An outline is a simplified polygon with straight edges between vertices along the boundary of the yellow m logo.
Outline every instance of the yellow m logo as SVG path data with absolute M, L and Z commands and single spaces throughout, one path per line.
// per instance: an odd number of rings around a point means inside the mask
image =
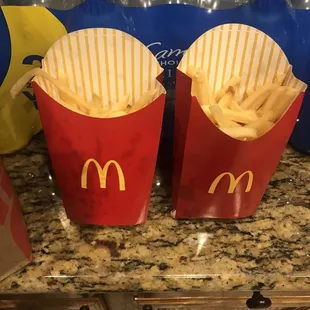
M 88 159 L 85 163 L 82 170 L 81 181 L 81 187 L 86 189 L 87 187 L 87 176 L 88 170 L 90 163 L 94 163 L 97 169 L 99 177 L 100 188 L 106 188 L 106 183 L 107 175 L 110 165 L 113 164 L 116 168 L 118 174 L 119 180 L 119 190 L 121 191 L 125 191 L 126 187 L 125 186 L 125 180 L 123 172 L 120 166 L 116 161 L 112 160 L 108 161 L 104 166 L 102 169 L 101 165 L 94 159 Z
M 248 175 L 248 181 L 247 186 L 245 190 L 245 192 L 249 192 L 251 189 L 253 182 L 253 173 L 250 171 L 246 171 L 243 173 L 236 179 L 232 173 L 228 172 L 223 173 L 221 174 L 215 179 L 214 180 L 209 189 L 208 193 L 213 194 L 214 194 L 215 191 L 218 184 L 224 176 L 229 176 L 230 180 L 228 191 L 229 194 L 233 193 L 237 185 L 240 181 L 245 175 Z

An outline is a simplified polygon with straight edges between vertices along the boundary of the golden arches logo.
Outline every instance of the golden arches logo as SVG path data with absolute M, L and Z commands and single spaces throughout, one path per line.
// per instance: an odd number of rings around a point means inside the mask
M 118 163 L 114 160 L 111 160 L 106 163 L 102 169 L 101 165 L 100 165 L 97 160 L 91 158 L 86 161 L 84 165 L 82 170 L 81 181 L 81 187 L 86 189 L 87 187 L 87 176 L 89 165 L 92 163 L 94 163 L 97 169 L 99 180 L 100 188 L 106 188 L 107 174 L 109 169 L 112 163 L 114 165 L 117 171 L 119 179 L 119 190 L 124 192 L 126 188 L 124 175 L 122 169 Z
M 252 171 L 246 171 L 240 175 L 236 180 L 235 176 L 231 173 L 229 172 L 225 172 L 221 174 L 216 178 L 214 180 L 209 189 L 208 193 L 213 194 L 214 194 L 215 191 L 219 183 L 223 177 L 228 176 L 230 179 L 229 187 L 228 189 L 228 193 L 231 194 L 234 192 L 237 185 L 240 181 L 241 179 L 247 175 L 248 175 L 248 182 L 246 187 L 245 192 L 249 192 L 251 190 L 253 182 L 254 177 Z

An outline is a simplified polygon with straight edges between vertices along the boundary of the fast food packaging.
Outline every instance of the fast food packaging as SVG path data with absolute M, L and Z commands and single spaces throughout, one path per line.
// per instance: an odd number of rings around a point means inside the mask
M 7 154 L 18 150 L 24 147 L 30 140 L 32 136 L 41 130 L 41 124 L 31 83 L 30 82 L 14 103 L 10 95 L 10 89 L 20 75 L 35 67 L 39 67 L 41 60 L 51 45 L 67 32 L 63 25 L 52 12 L 45 8 L 40 7 L 16 6 L 0 6 L 0 35 L 1 39 L 0 58 L 0 154 Z M 13 1 L 15 5 L 19 4 L 18 1 Z M 7 1 L 4 3 L 12 3 L 12 1 Z M 1 0 L 0 4 L 4 4 Z
M 20 204 L 12 187 L 8 176 L 4 169 L 1 160 L 0 163 L 0 281 L 25 266 L 31 261 L 32 257 L 31 247 L 26 229 L 22 217 Z
M 156 59 L 142 43 L 130 35 L 117 30 L 101 28 L 95 28 L 77 31 L 64 36 L 51 47 L 42 62 L 42 69 L 78 95 L 90 107 L 94 107 L 94 95 L 101 100 L 103 107 L 112 106 L 128 94 L 130 95 L 129 104 L 133 105 L 146 91 L 155 90 L 154 101 L 138 111 L 118 117 L 106 118 L 86 115 L 75 110 L 69 101 L 62 101 L 57 87 L 45 78 L 38 76 L 34 78 L 33 85 L 38 105 L 51 159 L 60 193 L 69 219 L 82 223 L 100 225 L 134 225 L 144 223 L 146 220 L 160 136 L 165 97 L 165 90 L 157 78 L 162 71 Z
M 173 206 L 176 218 L 225 218 L 230 219 L 247 217 L 254 214 L 261 200 L 283 152 L 295 124 L 303 98 L 306 85 L 294 76 L 288 61 L 283 51 L 272 39 L 262 32 L 249 26 L 238 24 L 226 24 L 214 28 L 204 34 L 196 40 L 185 54 L 178 67 L 176 91 L 174 149 L 173 199 Z M 211 122 L 204 112 L 196 97 L 191 95 L 192 81 L 190 77 L 185 74 L 190 66 L 203 69 L 207 74 L 211 91 L 215 94 L 232 76 L 236 75 L 240 76 L 239 96 L 244 99 L 247 93 L 267 83 L 273 83 L 279 74 L 287 73 L 282 85 L 287 85 L 297 90 L 299 94 L 273 128 L 262 136 L 252 141 L 243 141 L 235 139 L 227 135 Z M 280 104 L 281 98 L 276 104 Z

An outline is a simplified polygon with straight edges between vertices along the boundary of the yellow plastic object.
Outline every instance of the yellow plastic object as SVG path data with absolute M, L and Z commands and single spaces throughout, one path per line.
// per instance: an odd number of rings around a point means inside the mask
M 26 145 L 34 134 L 41 130 L 41 124 L 39 114 L 34 105 L 34 97 L 31 85 L 19 96 L 13 101 L 10 95 L 10 89 L 20 76 L 32 68 L 40 66 L 40 61 L 52 44 L 61 37 L 66 34 L 66 29 L 58 19 L 50 12 L 46 9 L 41 7 L 7 7 L 1 7 L 10 33 L 11 49 L 11 56 L 9 68 L 5 78 L 0 88 L 0 154 L 10 153 L 19 149 Z

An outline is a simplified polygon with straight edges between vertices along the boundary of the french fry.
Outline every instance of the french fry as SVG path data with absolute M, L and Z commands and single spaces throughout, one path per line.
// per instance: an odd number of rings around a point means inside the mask
M 62 82 L 65 86 L 69 88 L 69 85 L 68 78 L 65 73 L 64 71 L 59 71 L 58 78 L 58 80 Z
M 230 128 L 239 127 L 242 126 L 237 123 L 226 118 L 223 113 L 221 107 L 220 109 L 219 105 L 211 105 L 209 108 L 212 115 L 219 127 L 225 127 Z
M 239 103 L 241 99 L 240 98 L 240 84 L 236 85 L 233 89 L 234 91 L 233 100 L 237 102 L 238 103 Z
M 243 127 L 235 128 L 220 128 L 222 127 L 218 128 L 225 133 L 233 138 L 241 140 L 252 140 L 257 138 L 257 131 L 253 128 L 247 128 Z
M 73 111 L 80 114 L 87 115 L 89 114 L 84 112 L 86 111 L 80 109 L 80 108 L 76 103 L 76 102 L 68 100 L 59 99 L 59 103 L 64 106 Z
M 128 94 L 121 99 L 121 100 L 108 110 L 107 115 L 107 117 L 111 117 L 109 116 L 112 115 L 116 112 L 121 111 L 125 111 L 127 107 L 129 104 L 130 95 Z
M 101 109 L 95 108 L 91 108 L 89 112 L 89 113 L 86 114 L 86 115 L 99 118 L 107 117 L 106 111 L 102 108 Z
M 257 136 L 259 137 L 263 135 L 273 128 L 273 127 L 275 124 L 274 123 L 267 120 L 263 118 L 261 118 L 256 121 L 248 124 L 243 127 L 246 128 L 252 128 L 256 130 L 257 130 Z
M 272 92 L 274 89 L 278 87 L 278 85 L 269 83 L 271 84 L 266 84 L 262 86 L 257 89 L 249 96 L 245 99 L 241 105 L 243 109 L 250 109 L 255 110 L 259 109 Z
M 233 128 L 242 127 L 242 125 L 236 122 L 229 120 L 228 121 L 228 128 Z
M 93 117 L 104 117 L 106 114 L 108 110 L 107 107 L 103 107 L 103 103 L 102 100 L 98 94 L 94 93 L 92 95 L 92 102 L 90 105 L 90 110 L 88 114 L 89 115 Z
M 275 80 L 275 84 L 280 85 L 278 86 L 282 86 L 284 81 L 286 77 L 286 73 L 282 73 L 278 75 Z
M 92 104 L 97 107 L 102 107 L 102 100 L 98 94 L 94 93 L 92 95 Z
M 186 73 L 189 77 L 193 79 L 197 69 L 193 66 L 189 66 L 186 71 Z
M 256 90 L 254 89 L 247 89 L 244 94 L 243 100 L 244 98 L 244 100 L 250 96 L 251 96 L 251 94 Z
M 59 72 L 58 80 L 54 78 L 40 68 L 36 68 L 29 71 L 18 80 L 11 90 L 11 95 L 13 99 L 17 96 L 31 79 L 36 76 L 40 76 L 54 85 L 57 89 L 60 97 L 59 101 L 62 105 L 67 107 L 75 112 L 89 116 L 102 118 L 111 117 L 119 117 L 136 111 L 144 107 L 152 102 L 158 90 L 151 90 L 142 94 L 138 100 L 134 103 L 132 107 L 128 107 L 130 96 L 130 94 L 125 95 L 121 100 L 112 106 L 113 102 L 109 102 L 109 107 L 104 106 L 102 99 L 98 94 L 94 93 L 92 95 L 91 102 L 88 104 L 77 94 L 71 91 L 68 86 L 68 80 L 63 72 Z
M 232 91 L 228 91 L 220 100 L 218 103 L 218 105 L 222 108 L 226 108 L 230 106 L 233 99 L 233 93 Z
M 191 95 L 197 97 L 202 109 L 211 122 L 221 130 L 235 139 L 243 140 L 252 140 L 262 136 L 272 129 L 298 95 L 298 91 L 291 86 L 297 87 L 297 82 L 292 73 L 292 66 L 288 65 L 286 72 L 276 73 L 272 82 L 267 83 L 258 87 L 247 88 L 241 95 L 240 91 L 242 79 L 238 76 L 232 76 L 229 80 L 225 82 L 217 93 L 213 94 L 210 87 L 208 77 L 206 73 L 203 69 L 191 66 L 187 68 L 186 72 L 192 79 L 192 86 Z
M 260 115 L 263 115 L 274 108 L 278 103 L 280 100 L 281 102 L 281 98 L 286 90 L 287 86 L 281 86 L 277 88 L 276 88 L 265 102 L 260 109 L 261 112 L 262 110 L 262 114 Z
M 127 114 L 130 114 L 131 112 L 131 106 L 127 106 L 125 110 L 124 108 L 124 112 Z
M 222 109 L 224 116 L 225 116 L 229 119 L 235 122 L 243 124 L 247 124 L 257 120 L 258 118 L 256 111 L 252 110 L 237 111 L 225 108 Z
M 201 107 L 204 112 L 211 122 L 215 125 L 216 125 L 216 121 L 213 115 L 210 110 L 210 106 L 208 105 L 202 105 Z
M 240 77 L 238 76 L 234 76 L 228 80 L 216 94 L 215 99 L 218 103 L 221 99 L 227 92 L 230 87 L 234 88 L 235 87 L 239 84 L 240 84 Z
M 290 87 L 287 87 L 280 101 L 278 102 L 273 111 L 272 117 L 269 118 L 269 120 L 273 122 L 277 122 L 283 115 L 295 99 L 298 94 L 298 92 L 294 89 Z
M 108 117 L 112 118 L 113 117 L 118 117 L 123 116 L 128 114 L 124 111 L 120 111 L 120 110 L 118 111 L 110 112 L 108 115 Z
M 238 103 L 237 101 L 233 100 L 229 103 L 231 104 L 227 107 L 230 108 L 232 110 L 243 112 L 245 111 Z
M 130 96 L 130 94 L 125 95 L 116 105 L 117 106 L 118 106 L 120 110 L 125 110 L 129 104 Z
M 193 96 L 197 97 L 198 92 L 197 91 L 197 82 L 194 78 L 196 70 L 196 68 L 192 66 L 191 66 L 187 68 L 187 75 L 192 79 L 191 94 Z
M 62 91 L 63 90 L 58 90 L 60 99 L 60 103 L 64 106 L 69 108 L 74 111 L 78 113 L 82 113 L 84 115 L 89 115 L 96 116 L 94 111 L 94 107 L 93 106 L 86 103 L 82 105 L 74 99 L 72 99 L 72 96 L 66 92 Z M 101 114 L 101 109 L 102 108 L 98 109 L 98 113 L 100 112 Z
M 155 90 L 150 90 L 150 91 L 143 93 L 140 97 L 133 105 L 131 109 L 131 113 L 141 109 L 152 102 L 157 91 Z
M 196 85 L 194 90 L 197 92 L 197 99 L 201 106 L 202 105 L 211 105 L 216 104 L 215 98 L 214 98 L 210 87 L 208 78 L 205 72 L 201 69 L 196 69 L 196 71 L 193 77 L 193 83 L 197 84 Z
M 68 87 L 64 86 L 61 82 L 57 80 L 41 69 L 40 68 L 36 68 L 29 71 L 22 76 L 11 89 L 11 95 L 13 99 L 18 95 L 19 95 L 28 82 L 35 76 L 40 76 L 47 80 L 51 83 L 61 92 L 63 97 L 65 97 L 68 101 L 72 102 L 77 105 L 80 109 L 82 109 L 88 113 L 90 108 L 88 104 L 84 102 L 84 100 L 78 96 L 78 95 L 71 91 Z

